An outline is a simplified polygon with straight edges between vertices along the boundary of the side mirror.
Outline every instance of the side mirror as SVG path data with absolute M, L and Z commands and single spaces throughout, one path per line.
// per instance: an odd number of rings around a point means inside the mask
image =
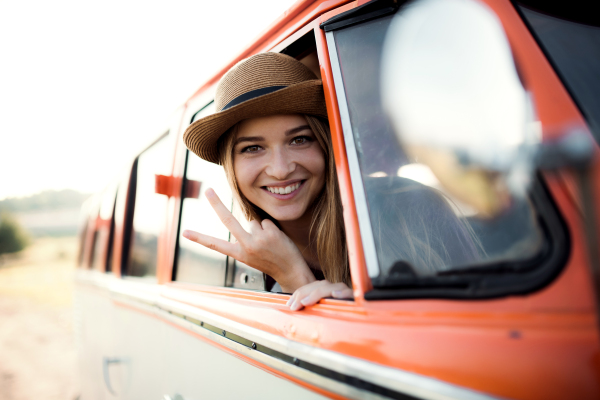
M 522 197 L 526 193 L 534 168 L 535 153 L 541 139 L 541 126 L 535 115 L 532 98 L 521 83 L 507 38 L 499 19 L 487 6 L 476 0 L 418 0 L 399 11 L 390 25 L 383 50 L 381 88 L 383 106 L 407 155 L 428 166 L 445 189 L 484 216 L 495 216 L 508 206 L 512 196 Z

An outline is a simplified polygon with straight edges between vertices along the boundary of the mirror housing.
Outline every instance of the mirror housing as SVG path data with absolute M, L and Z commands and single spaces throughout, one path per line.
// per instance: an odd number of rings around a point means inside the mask
M 420 0 L 406 6 L 397 13 L 389 28 L 383 49 L 381 82 L 382 104 L 395 130 L 401 145 L 409 157 L 428 165 L 444 187 L 458 198 L 474 207 L 484 215 L 494 216 L 506 207 L 512 196 L 524 197 L 533 175 L 535 156 L 541 138 L 541 125 L 536 117 L 531 94 L 525 90 L 518 74 L 507 37 L 497 16 L 484 4 L 475 0 Z

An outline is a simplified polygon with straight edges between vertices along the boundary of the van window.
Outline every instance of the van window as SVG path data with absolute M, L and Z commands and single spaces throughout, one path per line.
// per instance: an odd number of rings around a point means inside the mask
M 107 196 L 106 203 L 106 215 L 101 208 L 101 215 L 104 215 L 108 218 L 110 218 L 110 222 L 108 238 L 108 244 L 106 253 L 105 266 L 105 272 L 112 273 L 113 261 L 113 256 L 115 236 L 115 217 L 116 201 L 118 186 L 119 185 L 115 184 L 113 190 L 114 191 L 109 192 L 109 196 Z M 103 203 L 103 207 L 105 206 Z
M 349 24 L 339 29 L 328 27 L 326 21 L 322 26 L 326 32 L 330 55 L 334 53 L 332 64 L 338 100 L 346 98 L 346 104 L 339 109 L 348 122 L 344 127 L 344 135 L 352 142 L 358 163 L 358 173 L 351 178 L 361 183 L 363 194 L 357 194 L 357 203 L 366 202 L 365 217 L 372 234 L 378 274 L 371 277 L 376 288 L 404 288 L 410 297 L 431 296 L 468 297 L 472 281 L 479 272 L 502 270 L 512 263 L 526 269 L 539 264 L 547 245 L 538 213 L 530 199 L 516 201 L 508 211 L 499 217 L 491 219 L 484 218 L 445 191 L 428 167 L 406 156 L 381 106 L 379 85 L 381 52 L 386 32 L 393 14 L 359 24 Z
M 247 229 L 247 222 L 238 207 L 234 207 L 234 202 L 232 193 L 222 166 L 203 160 L 188 150 L 187 155 L 180 224 L 178 240 L 177 257 L 175 261 L 174 280 L 217 286 L 221 286 L 251 289 L 264 289 L 264 279 L 262 273 L 238 261 L 186 239 L 181 235 L 184 230 L 189 229 L 224 240 L 235 240 L 213 210 L 205 196 L 207 188 L 213 188 L 223 203 L 228 206 L 240 223 Z M 194 115 L 192 122 L 215 112 L 214 103 L 210 103 Z
M 184 238 L 180 235 L 187 229 L 192 230 L 224 240 L 229 240 L 229 232 L 221 222 L 205 197 L 205 193 L 208 188 L 213 188 L 224 204 L 231 207 L 232 201 L 232 195 L 224 171 L 222 167 L 204 160 L 187 150 L 187 155 L 181 215 L 176 264 L 174 275 L 175 280 L 219 286 L 225 286 L 227 259 L 225 255 Z M 195 115 L 196 119 L 212 114 L 214 110 L 214 103 L 211 103 Z M 187 197 L 195 190 L 190 190 L 191 185 L 199 186 L 198 197 Z
M 101 271 L 103 267 L 102 264 L 102 259 L 104 251 L 105 250 L 103 244 L 107 243 L 106 242 L 105 231 L 101 228 L 99 228 L 94 231 L 93 238 L 92 250 L 91 261 L 91 265 L 92 269 L 96 270 Z
M 94 241 L 92 251 L 92 268 L 101 271 L 111 272 L 112 268 L 112 243 L 114 236 L 114 209 L 116 198 L 116 184 L 112 184 L 106 189 L 102 195 L 96 226 L 96 230 L 94 233 Z
M 134 169 L 132 179 L 135 179 L 135 196 L 129 257 L 124 274 L 130 276 L 140 277 L 156 275 L 159 232 L 165 216 L 167 204 L 167 197 L 155 192 L 156 174 L 170 175 L 168 136 L 166 134 L 146 150 L 138 157 L 137 168 Z

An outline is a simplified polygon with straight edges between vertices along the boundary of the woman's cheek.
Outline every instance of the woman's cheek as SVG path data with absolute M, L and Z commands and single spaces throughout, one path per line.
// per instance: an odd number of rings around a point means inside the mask
M 242 156 L 236 156 L 234 159 L 234 171 L 237 183 L 240 190 L 243 195 L 251 201 L 254 196 L 252 194 L 254 183 L 258 177 L 257 167 L 251 161 L 253 160 L 246 159 Z
M 309 159 L 305 163 L 316 181 L 319 192 L 325 182 L 325 175 L 326 171 L 324 154 L 319 146 L 317 144 L 308 155 Z

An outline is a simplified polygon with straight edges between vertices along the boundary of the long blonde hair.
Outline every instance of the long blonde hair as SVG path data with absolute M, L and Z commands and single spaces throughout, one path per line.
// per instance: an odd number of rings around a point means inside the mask
M 315 135 L 323 151 L 326 163 L 325 184 L 322 192 L 315 201 L 308 242 L 316 244 L 318 260 L 325 278 L 331 282 L 341 282 L 351 285 L 348 263 L 346 241 L 341 201 L 331 141 L 328 121 L 309 115 L 303 115 Z M 273 219 L 258 207 L 250 202 L 239 189 L 233 166 L 233 147 L 238 126 L 237 124 L 221 137 L 218 145 L 221 163 L 224 168 L 230 186 L 240 205 L 247 219 L 261 221 L 266 218 Z

